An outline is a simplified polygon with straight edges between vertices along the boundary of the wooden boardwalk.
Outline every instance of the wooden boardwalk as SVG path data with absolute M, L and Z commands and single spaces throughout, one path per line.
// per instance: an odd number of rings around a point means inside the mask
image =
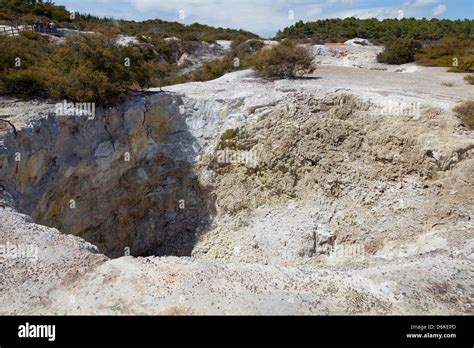
M 56 35 L 58 34 L 58 32 L 56 28 L 50 28 L 46 26 L 20 25 L 22 26 L 0 26 L 0 36 L 16 36 L 20 35 L 21 32 L 26 31 L 30 31 L 40 33 L 44 33 Z

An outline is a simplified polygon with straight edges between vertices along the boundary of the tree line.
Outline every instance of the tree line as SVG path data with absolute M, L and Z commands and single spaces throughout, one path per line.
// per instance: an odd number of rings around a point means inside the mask
M 352 17 L 344 19 L 327 19 L 304 23 L 300 21 L 291 26 L 285 28 L 277 34 L 277 39 L 288 38 L 309 38 L 316 41 L 327 42 L 340 42 L 357 37 L 368 39 L 374 42 L 388 42 L 398 38 L 407 38 L 424 41 L 434 40 L 438 40 L 445 37 L 455 37 L 463 39 L 474 39 L 474 20 L 469 20 L 425 19 L 405 18 L 400 20 L 396 19 L 389 19 L 379 20 L 375 18 L 367 19 L 359 19 Z

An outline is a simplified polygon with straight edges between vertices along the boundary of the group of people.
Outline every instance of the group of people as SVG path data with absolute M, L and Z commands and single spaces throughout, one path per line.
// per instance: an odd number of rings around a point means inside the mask
M 54 22 L 47 23 L 39 21 L 37 21 L 33 24 L 33 28 L 35 32 L 39 32 L 46 33 L 55 32 L 57 28 Z

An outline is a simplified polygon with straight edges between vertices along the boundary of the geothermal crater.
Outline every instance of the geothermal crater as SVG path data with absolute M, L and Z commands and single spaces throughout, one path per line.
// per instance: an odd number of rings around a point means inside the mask
M 447 78 L 443 72 L 428 69 L 400 77 L 395 73 L 322 66 L 317 73 L 320 79 L 263 81 L 248 71 L 232 73 L 213 81 L 167 87 L 165 93 L 153 90 L 132 96 L 120 106 L 96 110 L 96 118 L 56 116 L 54 103 L 1 100 L 1 106 L 16 130 L 5 123 L 0 131 L 0 203 L 0 243 L 37 245 L 39 257 L 33 268 L 25 259 L 3 259 L 0 284 L 7 284 L 0 294 L 5 305 L 2 313 L 149 314 L 455 314 L 472 312 L 470 297 L 473 240 L 474 138 L 451 111 L 456 102 L 470 95 L 462 86 L 440 89 L 438 80 Z M 417 113 L 399 112 L 386 104 L 387 97 L 401 107 L 418 103 Z M 68 302 L 71 295 L 77 300 L 73 306 Z

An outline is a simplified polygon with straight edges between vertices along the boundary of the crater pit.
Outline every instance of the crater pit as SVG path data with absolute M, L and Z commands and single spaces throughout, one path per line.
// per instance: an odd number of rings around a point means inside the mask
M 100 252 L 112 257 L 119 257 L 128 252 L 134 256 L 164 255 L 189 256 L 199 232 L 210 220 L 212 213 L 212 199 L 200 185 L 192 166 L 195 156 L 196 141 L 187 129 L 185 118 L 179 111 L 180 99 L 167 94 L 137 96 L 120 107 L 98 110 L 94 119 L 77 116 L 56 116 L 53 112 L 44 115 L 29 126 L 7 136 L 1 150 L 1 174 L 3 188 L 12 195 L 12 200 L 19 211 L 31 216 L 36 223 L 56 228 L 61 232 L 81 237 L 97 246 Z

